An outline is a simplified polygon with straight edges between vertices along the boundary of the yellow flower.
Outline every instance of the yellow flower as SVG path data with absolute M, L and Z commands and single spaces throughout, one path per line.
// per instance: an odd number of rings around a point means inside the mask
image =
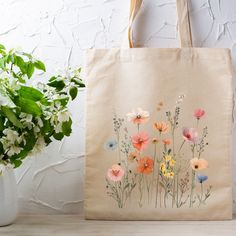
M 168 177 L 168 172 L 165 170 L 162 172 L 165 177 Z
M 166 169 L 166 164 L 162 162 L 160 165 L 160 169 L 163 173 Z
M 166 155 L 165 157 L 165 161 L 169 162 L 169 161 L 173 160 L 172 159 L 171 155 Z
M 177 162 L 173 159 L 172 158 L 169 162 L 169 164 L 172 168 L 175 164 Z
M 170 178 L 173 178 L 175 174 L 173 173 L 175 172 L 170 172 Z
M 166 178 L 171 178 L 172 180 L 174 176 L 174 172 L 166 172 L 164 173 L 163 173 Z

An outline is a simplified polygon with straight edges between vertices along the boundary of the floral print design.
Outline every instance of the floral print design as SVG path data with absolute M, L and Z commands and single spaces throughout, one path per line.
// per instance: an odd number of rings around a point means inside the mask
M 154 123 L 152 121 L 150 113 L 140 108 L 135 109 L 127 113 L 124 118 L 120 118 L 115 114 L 113 120 L 115 139 L 111 139 L 104 144 L 105 151 L 114 151 L 117 155 L 117 162 L 108 168 L 106 175 L 106 183 L 107 195 L 113 198 L 119 208 L 123 208 L 136 202 L 139 207 L 150 205 L 156 208 L 177 208 L 186 207 L 190 208 L 204 206 L 211 195 L 212 186 L 207 184 L 209 178 L 206 174 L 209 167 L 207 156 L 204 156 L 204 152 L 208 145 L 206 141 L 208 133 L 208 128 L 204 124 L 205 120 L 201 121 L 206 115 L 205 109 L 201 108 L 193 109 L 193 127 L 187 127 L 181 124 L 181 105 L 185 98 L 185 95 L 180 95 L 177 100 L 173 111 L 169 110 L 165 111 L 166 119 L 158 119 L 160 113 L 165 107 L 164 101 L 159 102 L 156 109 L 157 115 Z M 146 128 L 148 125 L 152 127 L 152 132 L 148 132 Z

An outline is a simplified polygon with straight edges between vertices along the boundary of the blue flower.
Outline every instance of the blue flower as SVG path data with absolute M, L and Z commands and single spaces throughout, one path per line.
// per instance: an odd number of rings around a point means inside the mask
M 208 176 L 200 174 L 199 173 L 196 177 L 198 182 L 202 184 L 204 181 L 208 180 Z
M 105 150 L 112 151 L 114 151 L 117 147 L 118 144 L 116 140 L 114 139 L 110 139 L 112 140 L 108 140 L 104 145 Z

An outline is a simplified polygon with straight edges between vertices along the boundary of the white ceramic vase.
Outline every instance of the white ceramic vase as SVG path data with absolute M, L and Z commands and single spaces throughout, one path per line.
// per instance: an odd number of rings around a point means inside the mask
M 13 223 L 17 216 L 17 204 L 17 188 L 15 176 L 14 171 L 13 169 L 6 169 L 0 176 L 0 226 L 5 226 Z

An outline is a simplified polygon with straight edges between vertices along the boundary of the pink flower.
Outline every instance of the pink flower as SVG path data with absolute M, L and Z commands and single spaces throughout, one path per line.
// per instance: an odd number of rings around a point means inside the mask
M 145 132 L 141 132 L 131 137 L 133 146 L 138 150 L 141 151 L 145 149 L 148 145 L 149 137 L 147 133 Z
M 107 177 L 111 180 L 115 182 L 121 181 L 121 180 L 123 177 L 125 172 L 124 171 L 121 167 L 120 165 L 115 164 L 113 165 L 112 166 L 112 167 L 108 169 L 107 173 Z
M 149 120 L 149 116 L 150 116 L 148 111 L 145 111 L 140 108 L 138 108 L 137 111 L 134 110 L 126 115 L 128 120 L 129 121 L 134 123 L 135 124 L 141 124 L 147 122 Z
M 194 115 L 198 120 L 205 115 L 205 111 L 203 109 L 199 108 L 194 111 Z
M 188 128 L 184 127 L 183 130 L 183 136 L 184 140 L 185 140 L 194 144 L 197 144 L 198 142 L 198 132 L 193 128 Z

